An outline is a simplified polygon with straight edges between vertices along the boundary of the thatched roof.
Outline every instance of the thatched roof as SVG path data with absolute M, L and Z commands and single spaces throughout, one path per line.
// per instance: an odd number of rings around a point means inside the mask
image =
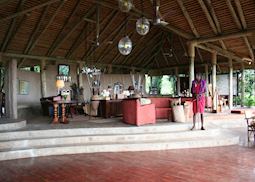
M 189 62 L 187 47 L 187 41 L 199 42 L 196 52 L 195 62 L 196 66 L 207 64 L 211 64 L 211 52 L 215 49 L 218 53 L 218 68 L 224 70 L 228 70 L 228 59 L 233 59 L 236 70 L 242 66 L 251 67 L 244 58 L 249 58 L 254 60 L 254 51 L 255 45 L 253 33 L 255 29 L 255 0 L 172 0 L 160 0 L 160 17 L 170 24 L 164 26 L 156 25 L 152 25 L 150 32 L 145 36 L 141 36 L 136 33 L 135 24 L 134 20 L 144 14 L 149 18 L 154 18 L 154 11 L 153 0 L 144 0 L 144 10 L 142 13 L 141 0 L 133 0 L 134 4 L 134 8 L 127 14 L 118 10 L 118 1 L 112 0 L 26 0 L 0 0 L 0 32 L 1 52 L 4 56 L 15 57 L 19 57 L 19 66 L 30 64 L 32 63 L 37 64 L 39 59 L 55 60 L 66 60 L 67 63 L 76 60 L 94 64 L 109 65 L 126 68 L 131 67 L 139 69 L 153 69 L 164 70 L 178 66 L 184 68 L 188 66 Z M 127 56 L 122 56 L 118 51 L 117 46 L 118 42 L 126 33 L 131 37 L 134 46 L 131 54 Z M 100 28 L 99 47 L 92 46 L 96 36 L 96 26 L 97 4 L 101 10 L 99 16 Z M 125 20 L 128 19 L 127 29 L 125 30 Z

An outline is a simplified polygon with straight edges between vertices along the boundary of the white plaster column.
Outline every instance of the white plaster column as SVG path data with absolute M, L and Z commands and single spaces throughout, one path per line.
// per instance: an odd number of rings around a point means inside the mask
M 228 101 L 229 105 L 229 109 L 232 109 L 233 107 L 233 68 L 232 59 L 229 59 L 229 96 Z
M 5 86 L 6 84 L 6 111 L 7 117 L 12 119 L 16 119 L 18 118 L 17 107 L 17 61 L 16 59 L 12 59 L 7 63 L 6 80 Z
M 217 108 L 217 99 L 216 92 L 217 88 L 216 77 L 217 72 L 216 68 L 217 64 L 217 52 L 213 52 L 212 55 L 212 87 L 213 97 L 214 95 L 213 100 L 213 110 L 216 110 Z
M 209 75 L 208 68 L 208 64 L 205 64 L 205 74 L 206 88 L 206 95 L 208 98 L 209 94 L 208 88 L 209 80 Z
M 189 90 L 191 94 L 192 81 L 195 79 L 195 69 L 194 65 L 195 53 L 195 48 L 194 44 L 189 44 L 188 46 L 188 50 L 190 62 L 189 71 Z
M 244 66 L 242 63 L 242 68 L 241 83 L 241 106 L 243 107 L 244 106 L 244 102 L 245 90 L 245 77 Z
M 176 83 L 176 93 L 179 97 L 180 95 L 180 81 L 179 70 L 177 66 L 175 69 Z
M 41 95 L 42 97 L 46 97 L 47 93 L 47 88 L 46 73 L 46 62 L 45 60 L 41 60 L 41 68 L 40 73 L 41 89 Z

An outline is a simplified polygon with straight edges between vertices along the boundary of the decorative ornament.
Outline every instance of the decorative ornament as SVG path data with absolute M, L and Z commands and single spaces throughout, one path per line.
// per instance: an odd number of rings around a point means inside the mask
M 123 55 L 127 55 L 131 53 L 132 49 L 132 43 L 131 39 L 127 36 L 124 37 L 119 41 L 118 46 L 119 52 Z

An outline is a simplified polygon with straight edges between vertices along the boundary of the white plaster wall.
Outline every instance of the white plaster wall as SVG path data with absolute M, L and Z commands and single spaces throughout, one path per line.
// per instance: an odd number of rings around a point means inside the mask
M 18 71 L 17 74 L 17 90 L 17 101 L 18 105 L 38 105 L 40 102 L 41 95 L 40 84 L 40 74 L 35 72 L 22 71 Z M 27 95 L 20 95 L 19 92 L 19 80 L 28 81 L 29 83 L 29 94 Z
M 217 75 L 216 77 L 217 81 L 216 85 L 217 83 L 217 87 L 218 89 L 219 95 L 228 95 L 229 93 L 229 75 L 227 74 L 223 74 L 221 75 Z M 237 79 L 235 75 L 233 77 L 233 94 L 236 95 L 237 93 Z
M 40 104 L 41 93 L 41 89 L 40 74 L 38 73 L 26 71 L 18 71 L 18 79 L 31 82 L 30 83 L 30 91 L 29 95 L 18 95 L 18 104 L 21 105 L 27 105 Z M 113 87 L 114 83 L 119 82 L 120 82 L 124 85 L 124 89 L 127 89 L 131 84 L 132 86 L 132 82 L 130 74 L 102 74 L 101 79 L 101 90 L 106 89 L 109 85 Z M 58 73 L 58 65 L 62 63 L 58 63 L 58 64 L 52 65 L 47 65 L 46 68 L 46 97 L 53 96 L 57 94 L 57 89 L 55 85 L 56 80 L 56 76 Z M 65 89 L 69 89 L 70 84 L 74 82 L 77 83 L 76 66 L 76 64 L 69 64 L 70 66 L 70 73 L 72 78 L 72 82 L 68 83 L 65 84 Z M 87 78 L 85 74 L 83 74 L 83 78 L 84 96 L 85 100 L 89 100 L 91 95 Z M 67 64 L 68 63 L 63 63 L 63 64 Z

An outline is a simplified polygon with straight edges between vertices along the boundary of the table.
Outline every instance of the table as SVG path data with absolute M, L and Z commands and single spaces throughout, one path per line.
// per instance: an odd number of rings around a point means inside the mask
M 69 123 L 68 122 L 66 115 L 66 105 L 71 104 L 78 104 L 78 101 L 74 100 L 68 101 L 64 100 L 61 100 L 57 101 L 53 101 L 52 104 L 53 102 L 54 111 L 54 115 L 52 123 L 55 124 L 61 123 L 65 124 Z M 58 108 L 60 104 L 62 109 L 62 115 L 60 123 L 59 121 L 60 116 L 58 114 Z
M 105 117 L 103 118 L 108 118 L 122 116 L 123 112 L 122 114 L 122 99 L 117 99 L 115 100 L 100 100 L 99 110 L 100 116 Z

